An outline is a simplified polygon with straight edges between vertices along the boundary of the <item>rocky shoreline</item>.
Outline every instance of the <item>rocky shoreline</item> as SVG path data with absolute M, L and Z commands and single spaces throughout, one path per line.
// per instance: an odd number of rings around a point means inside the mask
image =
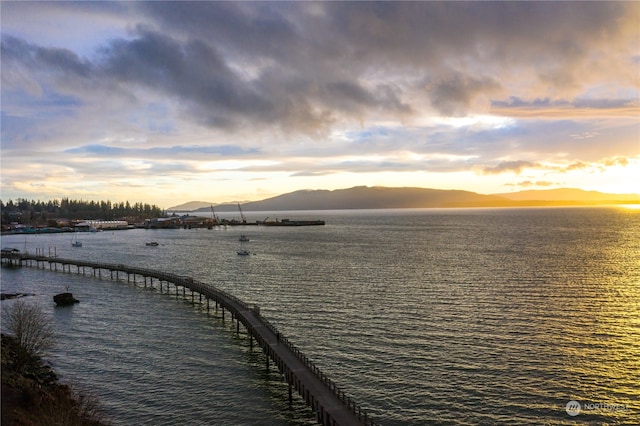
M 66 425 L 101 426 L 110 424 L 103 420 L 98 410 L 96 398 L 76 394 L 69 385 L 59 383 L 57 374 L 48 366 L 43 363 L 40 357 L 26 354 L 24 350 L 13 337 L 2 334 L 1 339 L 1 423 L 8 425 Z
M 1 293 L 0 296 L 0 300 L 3 300 L 12 299 L 30 296 L 34 296 L 36 294 L 28 293 Z

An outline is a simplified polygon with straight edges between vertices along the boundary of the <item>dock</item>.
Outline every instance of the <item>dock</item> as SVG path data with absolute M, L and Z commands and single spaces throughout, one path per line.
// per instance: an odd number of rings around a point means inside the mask
M 246 329 L 251 349 L 257 344 L 266 356 L 265 368 L 271 368 L 270 363 L 279 371 L 288 385 L 289 402 L 292 401 L 294 388 L 314 413 L 317 423 L 325 426 L 376 425 L 367 413 L 349 395 L 324 373 L 271 323 L 261 315 L 259 306 L 251 306 L 229 293 L 187 276 L 151 269 L 141 268 L 119 264 L 112 264 L 27 254 L 2 250 L 2 264 L 48 269 L 52 271 L 87 275 L 87 271 L 95 277 L 137 283 L 140 278 L 145 287 L 154 285 L 154 279 L 159 286 L 160 292 L 190 298 L 192 302 L 206 305 L 207 312 L 215 306 L 216 310 L 221 309 L 223 320 L 226 313 L 231 315 L 232 321 L 236 321 L 236 332 L 240 332 L 240 323 Z

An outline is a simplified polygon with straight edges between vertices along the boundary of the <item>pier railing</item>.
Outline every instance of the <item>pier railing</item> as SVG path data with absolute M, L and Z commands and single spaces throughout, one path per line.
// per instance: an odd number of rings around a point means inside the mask
M 95 262 L 38 255 L 32 255 L 20 253 L 11 253 L 3 251 L 2 256 L 3 262 L 21 266 L 33 266 L 34 261 L 38 267 L 42 263 L 61 264 L 64 273 L 65 264 L 69 271 L 71 265 L 75 266 L 79 274 L 81 268 L 87 267 L 96 270 L 107 270 L 111 272 L 121 272 L 131 275 L 139 275 L 145 277 L 153 278 L 170 283 L 177 287 L 187 288 L 213 300 L 218 304 L 227 309 L 238 322 L 242 322 L 247 330 L 263 347 L 267 356 L 273 357 L 280 367 L 283 374 L 289 377 L 289 371 L 282 359 L 276 360 L 277 354 L 267 350 L 267 342 L 248 318 L 249 314 L 258 320 L 259 324 L 267 328 L 273 335 L 277 336 L 278 345 L 286 347 L 325 388 L 330 391 L 353 416 L 356 421 L 347 424 L 357 424 L 372 425 L 376 424 L 361 407 L 340 387 L 323 372 L 320 368 L 286 337 L 281 333 L 277 327 L 261 315 L 257 306 L 251 306 L 234 295 L 188 276 L 151 269 L 119 264 Z M 329 425 L 344 424 L 337 422 L 329 416 L 324 416 L 317 415 L 317 419 L 320 423 Z M 319 410 L 324 408 L 314 406 L 307 400 L 314 410 Z

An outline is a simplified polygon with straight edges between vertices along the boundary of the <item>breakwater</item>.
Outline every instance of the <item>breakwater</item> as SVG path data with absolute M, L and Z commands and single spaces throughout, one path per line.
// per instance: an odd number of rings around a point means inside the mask
M 47 269 L 64 273 L 91 274 L 96 277 L 142 284 L 146 287 L 158 285 L 160 292 L 191 299 L 192 303 L 199 303 L 206 307 L 207 311 L 211 309 L 221 310 L 223 318 L 228 314 L 236 324 L 239 333 L 241 323 L 246 329 L 251 347 L 255 344 L 261 348 L 265 355 L 265 368 L 272 368 L 270 364 L 277 368 L 289 387 L 289 399 L 293 398 L 294 388 L 313 411 L 319 424 L 328 425 L 371 425 L 375 424 L 365 411 L 334 382 L 330 379 L 271 323 L 260 315 L 259 307 L 249 305 L 232 295 L 191 277 L 150 269 L 127 266 L 122 264 L 101 263 L 54 257 L 2 252 L 3 263 Z

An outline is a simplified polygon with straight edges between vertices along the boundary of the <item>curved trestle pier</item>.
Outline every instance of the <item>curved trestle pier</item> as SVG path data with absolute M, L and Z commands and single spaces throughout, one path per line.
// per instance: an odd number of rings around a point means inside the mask
M 330 426 L 341 425 L 375 425 L 372 419 L 351 398 L 320 370 L 272 324 L 261 315 L 257 306 L 250 306 L 238 298 L 226 292 L 187 276 L 118 264 L 112 264 L 44 256 L 36 256 L 20 253 L 7 253 L 3 250 L 2 261 L 11 265 L 36 267 L 63 272 L 85 274 L 87 270 L 95 276 L 115 280 L 124 280 L 137 282 L 135 277 L 142 277 L 145 285 L 153 286 L 156 279 L 162 292 L 164 284 L 168 293 L 172 285 L 177 296 L 181 287 L 183 297 L 187 297 L 187 288 L 194 303 L 197 293 L 198 303 L 205 303 L 208 311 L 212 300 L 216 308 L 221 307 L 224 318 L 225 311 L 230 313 L 233 319 L 237 321 L 237 330 L 242 322 L 250 338 L 252 348 L 254 339 L 266 355 L 266 368 L 269 368 L 269 359 L 273 362 L 288 384 L 290 401 L 294 388 L 313 411 L 319 424 Z

